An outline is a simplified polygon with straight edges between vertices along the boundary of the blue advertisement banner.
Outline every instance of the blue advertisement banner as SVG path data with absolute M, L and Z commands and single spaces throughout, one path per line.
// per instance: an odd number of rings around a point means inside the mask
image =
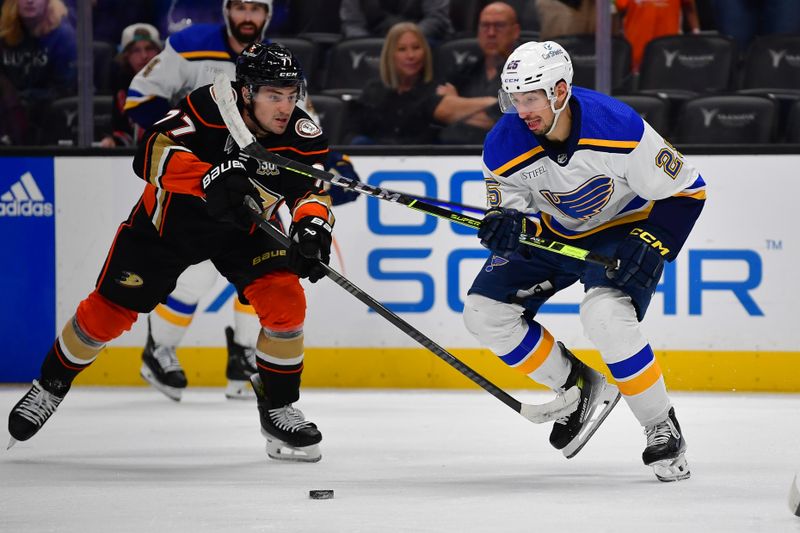
M 38 376 L 40 364 L 54 339 L 55 321 L 55 226 L 54 165 L 52 157 L 4 158 L 0 173 L 0 245 L 3 251 L 0 263 L 0 291 L 3 296 L 3 304 L 0 308 L 0 382 L 26 382 Z

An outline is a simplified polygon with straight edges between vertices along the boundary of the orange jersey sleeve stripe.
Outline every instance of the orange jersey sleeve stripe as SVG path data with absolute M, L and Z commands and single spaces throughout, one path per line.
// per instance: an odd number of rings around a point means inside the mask
M 165 135 L 159 133 L 152 136 L 148 140 L 144 160 L 143 176 L 146 181 L 159 188 L 172 192 L 187 194 L 202 197 L 201 178 L 211 167 L 211 165 L 198 159 L 196 155 L 183 146 L 176 143 Z

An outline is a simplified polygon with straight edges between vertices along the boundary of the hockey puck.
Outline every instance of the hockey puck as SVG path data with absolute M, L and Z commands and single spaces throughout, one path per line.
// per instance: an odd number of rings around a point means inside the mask
M 334 499 L 334 490 L 310 490 L 309 493 L 309 498 L 317 500 L 330 499 Z

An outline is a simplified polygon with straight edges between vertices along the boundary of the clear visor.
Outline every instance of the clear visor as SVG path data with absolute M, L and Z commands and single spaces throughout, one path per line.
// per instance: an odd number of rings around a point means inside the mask
M 539 90 L 530 92 L 518 93 L 508 93 L 501 89 L 498 94 L 498 100 L 500 108 L 503 113 L 512 114 L 539 112 L 550 107 L 550 101 L 547 97 L 544 92 Z
M 289 102 L 296 104 L 300 101 L 304 100 L 306 95 L 305 86 L 305 82 L 295 86 L 282 87 L 266 86 L 260 86 L 252 87 L 253 101 L 274 104 L 280 104 L 285 102 Z

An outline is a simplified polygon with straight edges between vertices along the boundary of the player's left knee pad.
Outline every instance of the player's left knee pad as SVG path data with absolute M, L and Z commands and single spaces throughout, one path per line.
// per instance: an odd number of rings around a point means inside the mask
M 635 309 L 629 296 L 617 289 L 605 287 L 597 287 L 589 290 L 580 306 L 580 316 L 585 335 L 604 355 L 623 354 L 635 353 L 645 345 L 646 341 L 640 331 Z
M 76 312 L 76 319 L 78 330 L 93 340 L 101 343 L 105 343 L 118 337 L 124 332 L 129 330 L 138 317 L 138 313 L 114 303 L 101 295 L 96 290 L 80 303 Z
M 257 279 L 247 286 L 244 291 L 246 297 L 256 310 L 263 328 L 269 332 L 288 332 L 301 331 L 304 323 L 306 305 L 305 294 L 297 276 L 287 271 L 277 271 L 268 274 Z
M 516 304 L 505 303 L 474 293 L 468 295 L 466 299 L 463 314 L 464 323 L 468 331 L 482 344 L 493 350 L 496 354 L 501 355 L 507 353 L 515 348 L 524 334 L 524 328 L 522 318 L 522 307 Z

